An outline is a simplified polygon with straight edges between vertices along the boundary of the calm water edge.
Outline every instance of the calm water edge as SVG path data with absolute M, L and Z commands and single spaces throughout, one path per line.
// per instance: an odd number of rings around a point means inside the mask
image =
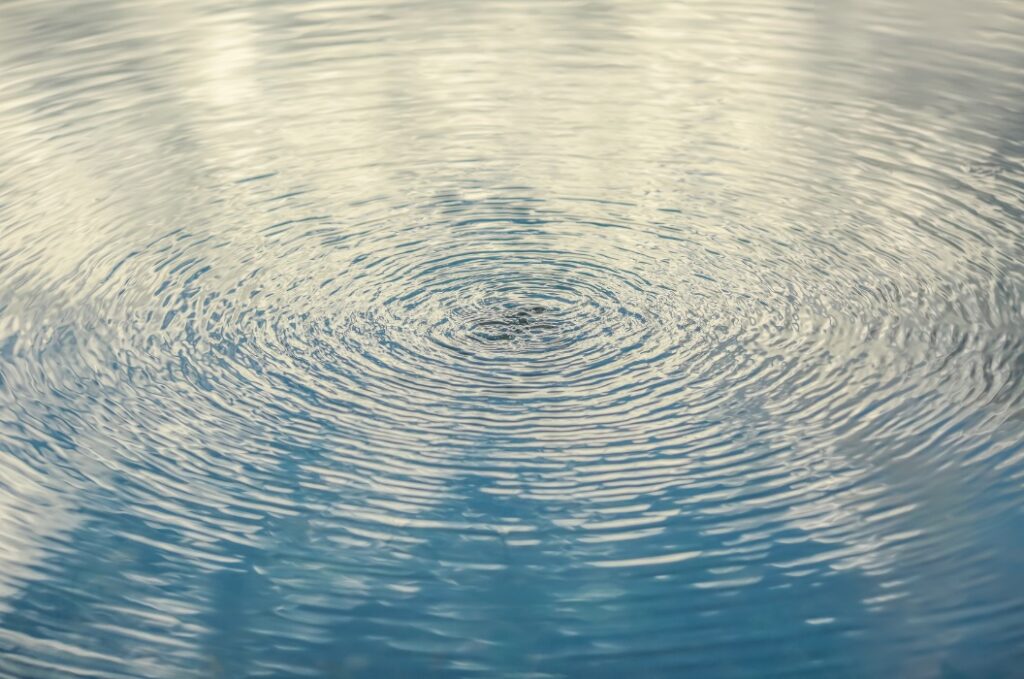
M 0 0 L 0 678 L 617 677 L 1024 677 L 1024 4 L 1021 0 L 367 1 Z

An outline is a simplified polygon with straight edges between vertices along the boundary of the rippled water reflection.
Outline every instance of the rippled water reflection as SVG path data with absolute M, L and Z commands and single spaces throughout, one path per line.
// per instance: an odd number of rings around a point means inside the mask
M 157 3 L 8 1 L 0 5 L 0 551 L 0 674 L 13 677 L 584 676 L 1014 676 L 1024 664 L 1024 228 L 1024 6 L 1014 0 L 935 4 L 931 0 L 640 2 Z

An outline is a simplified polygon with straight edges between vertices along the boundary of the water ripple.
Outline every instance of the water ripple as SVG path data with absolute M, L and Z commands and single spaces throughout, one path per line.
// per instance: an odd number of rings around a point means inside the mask
M 573 2 L 204 3 L 79 2 L 76 7 L 11 0 L 0 23 L 0 373 L 0 676 L 508 676 L 1011 676 L 1024 659 L 1022 482 L 1024 478 L 1024 155 L 1021 140 L 1024 15 L 1014 2 L 987 0 L 958 9 L 909 0 L 830 3 L 738 1 L 673 5 Z

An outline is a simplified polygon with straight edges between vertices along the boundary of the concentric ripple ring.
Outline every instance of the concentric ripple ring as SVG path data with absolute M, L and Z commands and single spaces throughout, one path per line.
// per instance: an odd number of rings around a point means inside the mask
M 1024 114 L 1024 6 L 1005 0 L 939 8 L 925 0 L 648 2 L 163 2 L 10 0 L 0 10 L 0 585 L 0 677 L 680 677 L 1012 677 L 1024 664 Z

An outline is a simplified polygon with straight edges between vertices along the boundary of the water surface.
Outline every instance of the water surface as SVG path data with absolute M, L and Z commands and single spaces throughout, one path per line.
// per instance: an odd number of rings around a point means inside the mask
M 687 2 L 168 2 L 7 0 L 0 7 L 0 675 L 7 677 L 684 677 L 1014 677 L 1024 668 L 1024 8 L 1017 0 L 723 0 Z

